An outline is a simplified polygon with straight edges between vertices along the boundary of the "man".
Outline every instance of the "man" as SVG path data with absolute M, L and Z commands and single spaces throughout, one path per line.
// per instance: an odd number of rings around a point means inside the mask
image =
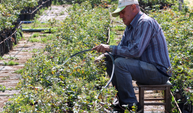
M 171 72 L 168 70 L 171 66 L 168 54 L 167 45 L 163 32 L 159 24 L 153 19 L 140 11 L 138 0 L 119 0 L 118 8 L 111 15 L 115 17 L 119 15 L 126 27 L 120 43 L 116 46 L 117 45 L 109 45 L 101 44 L 97 46 L 93 47 L 93 50 L 98 50 L 96 51 L 104 53 L 107 51 L 112 53 L 115 59 L 115 71 L 112 82 L 113 86 L 115 86 L 118 92 L 117 96 L 118 104 L 114 105 L 115 108 L 119 108 L 123 111 L 126 109 L 122 105 L 128 105 L 127 109 L 131 109 L 131 107 L 134 103 L 138 106 L 138 111 L 140 110 L 140 106 L 136 98 L 132 84 L 132 79 L 142 84 L 162 84 L 166 83 L 171 76 Z M 106 54 L 107 68 L 107 73 L 111 76 L 111 70 L 112 64 Z

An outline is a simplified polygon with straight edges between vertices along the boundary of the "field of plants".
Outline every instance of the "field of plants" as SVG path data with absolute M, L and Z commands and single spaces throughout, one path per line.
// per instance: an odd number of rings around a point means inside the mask
M 112 24 L 112 21 L 120 23 L 122 21 L 118 18 L 112 18 L 110 14 L 116 7 L 117 1 L 105 0 L 101 1 L 101 0 L 75 1 L 71 3 L 67 0 L 64 2 L 55 0 L 51 2 L 54 4 L 69 3 L 73 5 L 67 10 L 68 16 L 62 21 L 50 20 L 48 25 L 51 29 L 51 33 L 53 37 L 46 41 L 46 47 L 34 53 L 33 58 L 29 59 L 25 64 L 25 68 L 20 71 L 22 77 L 16 88 L 21 93 L 14 95 L 4 107 L 4 112 L 81 112 L 91 112 L 95 113 L 102 112 L 108 112 L 112 111 L 111 105 L 116 93 L 115 87 L 110 86 L 100 92 L 103 87 L 105 86 L 109 79 L 105 71 L 105 66 L 103 61 L 99 63 L 94 63 L 95 58 L 100 55 L 100 54 L 95 51 L 90 51 L 76 55 L 76 56 L 69 59 L 71 55 L 84 50 L 90 49 L 94 46 L 103 43 L 107 43 L 108 37 L 110 37 L 110 45 L 116 44 L 115 40 L 118 32 L 124 30 L 125 26 L 116 24 Z M 171 91 L 175 97 L 172 97 L 172 108 L 171 113 L 178 113 L 179 111 L 175 103 L 176 100 L 180 108 L 183 112 L 192 112 L 193 96 L 193 56 L 192 40 L 193 36 L 193 9 L 184 5 L 182 11 L 179 11 L 178 4 L 171 0 L 169 0 L 164 3 L 172 3 L 173 5 L 167 5 L 160 11 L 160 5 L 153 5 L 153 9 L 145 11 L 150 16 L 156 19 L 164 31 L 166 38 L 173 70 L 173 75 L 170 79 L 173 86 Z M 12 29 L 16 26 L 12 23 L 16 22 L 22 9 L 24 9 L 29 5 L 30 7 L 37 6 L 38 1 L 25 2 L 25 0 L 19 0 L 23 5 L 18 5 L 18 0 L 12 1 L 7 0 L 5 1 L 1 0 L 0 9 L 0 18 L 3 18 L 3 22 L 0 20 L 0 29 L 1 33 L 4 33 L 5 29 Z M 28 28 L 39 25 L 42 23 L 37 23 L 21 26 Z M 0 91 L 7 90 L 2 85 Z M 11 5 L 8 10 L 7 4 Z M 96 97 L 100 93 L 99 99 Z

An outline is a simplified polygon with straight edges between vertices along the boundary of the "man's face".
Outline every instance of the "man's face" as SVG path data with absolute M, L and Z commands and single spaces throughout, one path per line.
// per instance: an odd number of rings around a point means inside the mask
M 133 19 L 134 17 L 134 13 L 133 15 L 134 10 L 132 6 L 133 5 L 128 5 L 130 6 L 126 6 L 119 14 L 120 14 L 120 19 L 121 17 L 125 25 L 129 25 Z

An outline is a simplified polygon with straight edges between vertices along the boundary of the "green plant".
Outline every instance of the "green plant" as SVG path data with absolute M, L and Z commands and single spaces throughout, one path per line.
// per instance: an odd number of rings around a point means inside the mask
M 14 73 L 21 74 L 22 74 L 22 73 L 24 69 L 19 69 L 15 71 L 14 72 Z
M 116 33 L 113 31 L 111 31 L 110 34 L 110 45 L 116 45 L 117 43 L 115 39 L 116 37 Z
M 59 13 L 61 14 L 59 15 L 64 15 L 64 11 L 63 11 Z
M 28 50 L 22 50 L 22 52 L 28 52 Z
M 34 49 L 30 52 L 34 53 L 38 52 L 38 49 Z
M 46 38 L 41 38 L 41 42 L 46 43 L 47 42 L 47 38 L 45 37 Z
M 4 58 L 0 56 L 0 60 L 4 60 Z
M 125 30 L 126 26 L 117 26 L 113 27 L 114 30 L 123 31 Z
M 46 36 L 47 40 L 52 40 L 52 39 L 56 37 L 57 36 L 53 37 L 55 36 L 53 34 L 49 34 L 51 35 Z
M 32 42 L 40 42 L 41 40 L 37 38 L 30 38 L 29 41 Z
M 7 62 L 4 61 L 4 65 L 8 65 L 11 66 L 15 65 L 19 65 L 19 63 L 17 62 L 13 62 L 15 61 L 11 60 Z
M 6 88 L 5 86 L 1 85 L 0 86 L 0 91 L 5 92 Z
M 40 33 L 35 33 L 30 37 L 36 38 L 34 37 L 39 37 L 40 35 Z
M 8 59 L 13 60 L 18 60 L 18 58 L 16 57 L 10 57 L 12 56 L 8 57 Z

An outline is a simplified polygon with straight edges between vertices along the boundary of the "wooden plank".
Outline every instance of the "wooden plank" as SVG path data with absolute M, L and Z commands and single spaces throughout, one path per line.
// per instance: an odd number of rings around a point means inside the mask
M 146 90 L 165 90 L 165 87 L 161 87 L 161 85 L 159 88 L 151 87 L 143 87 L 145 91 Z
M 156 99 L 144 99 L 144 101 L 161 101 L 166 99 L 163 98 L 160 98 Z
M 144 103 L 144 105 L 166 105 L 166 103 Z
M 173 86 L 170 84 L 162 84 L 158 85 L 138 85 L 138 87 L 164 87 Z

